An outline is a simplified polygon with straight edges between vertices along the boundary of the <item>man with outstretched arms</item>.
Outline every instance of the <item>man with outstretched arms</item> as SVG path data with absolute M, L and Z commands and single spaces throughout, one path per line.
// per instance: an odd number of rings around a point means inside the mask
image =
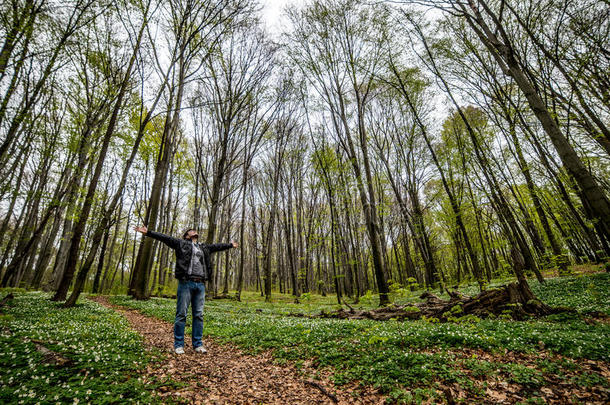
M 212 268 L 209 254 L 238 247 L 237 242 L 212 244 L 197 244 L 198 234 L 195 229 L 189 229 L 184 232 L 182 240 L 171 236 L 148 230 L 146 226 L 139 226 L 134 229 L 146 236 L 159 240 L 174 250 L 176 255 L 175 276 L 179 281 L 177 292 L 177 304 L 174 328 L 174 349 L 176 354 L 184 354 L 184 331 L 189 303 L 191 305 L 193 322 L 192 329 L 192 346 L 197 353 L 207 353 L 202 343 L 203 325 L 203 309 L 205 297 L 205 281 L 212 279 Z

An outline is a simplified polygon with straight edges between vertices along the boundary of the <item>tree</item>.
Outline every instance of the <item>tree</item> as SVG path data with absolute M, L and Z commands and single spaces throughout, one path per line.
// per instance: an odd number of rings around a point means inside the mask
M 388 36 L 384 22 L 388 11 L 381 7 L 366 7 L 359 1 L 329 1 L 315 1 L 301 12 L 293 12 L 290 17 L 294 27 L 288 38 L 291 45 L 289 55 L 327 106 L 335 134 L 348 155 L 357 183 L 361 203 L 364 211 L 373 260 L 373 265 L 380 296 L 380 305 L 389 304 L 387 281 L 384 262 L 385 250 L 379 226 L 379 216 L 370 159 L 367 130 L 364 117 L 372 92 L 375 75 L 380 66 L 383 40 Z
M 592 214 L 599 221 L 605 236 L 610 235 L 610 201 L 603 190 L 584 164 L 547 108 L 535 86 L 528 76 L 528 69 L 519 62 L 521 58 L 511 37 L 506 30 L 504 25 L 497 12 L 493 10 L 488 2 L 481 0 L 471 0 L 466 4 L 459 2 L 452 3 L 454 9 L 459 12 L 502 68 L 506 75 L 510 75 L 521 90 L 534 114 L 541 124 L 556 150 L 566 168 L 574 179 L 580 189 L 585 204 L 589 206 Z
M 144 222 L 149 229 L 155 229 L 158 221 L 161 193 L 178 139 L 181 109 L 187 83 L 190 76 L 195 74 L 215 48 L 220 38 L 230 26 L 229 22 L 235 22 L 247 6 L 245 1 L 196 2 L 175 0 L 168 2 L 167 7 L 164 11 L 170 13 L 169 28 L 172 36 L 168 45 L 171 55 L 168 66 L 164 69 L 168 77 L 171 76 L 171 84 L 169 90 L 165 124 L 148 205 Z M 138 299 L 148 299 L 148 283 L 154 257 L 152 238 L 144 238 L 141 243 L 129 291 L 130 295 Z M 157 65 L 161 63 L 158 58 Z

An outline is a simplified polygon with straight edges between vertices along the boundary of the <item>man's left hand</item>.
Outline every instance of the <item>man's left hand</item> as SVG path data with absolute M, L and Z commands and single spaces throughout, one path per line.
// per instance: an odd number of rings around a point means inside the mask
M 239 246 L 237 242 L 233 241 L 231 241 L 231 243 L 233 247 L 234 248 L 238 248 L 238 246 Z

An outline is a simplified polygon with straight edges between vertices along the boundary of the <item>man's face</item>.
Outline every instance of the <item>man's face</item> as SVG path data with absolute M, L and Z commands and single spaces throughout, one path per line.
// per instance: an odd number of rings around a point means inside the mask
M 198 234 L 196 230 L 189 230 L 187 233 L 187 239 L 193 240 L 197 240 L 198 238 Z

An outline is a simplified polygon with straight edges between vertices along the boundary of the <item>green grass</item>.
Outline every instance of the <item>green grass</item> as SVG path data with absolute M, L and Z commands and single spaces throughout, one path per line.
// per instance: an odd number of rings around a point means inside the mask
M 606 324 L 589 325 L 575 315 L 566 319 L 560 317 L 519 322 L 502 320 L 482 320 L 476 323 L 461 324 L 451 323 L 439 324 L 425 321 L 383 322 L 364 320 L 313 319 L 285 316 L 292 312 L 312 313 L 337 307 L 332 297 L 311 296 L 298 304 L 292 303 L 293 296 L 274 294 L 274 303 L 265 303 L 259 294 L 242 294 L 242 302 L 223 300 L 207 300 L 204 315 L 204 333 L 223 341 L 232 342 L 253 353 L 271 348 L 277 361 L 313 359 L 317 366 L 331 368 L 337 384 L 356 379 L 378 387 L 398 397 L 401 387 L 429 387 L 439 381 L 468 383 L 468 379 L 453 362 L 450 352 L 464 347 L 495 352 L 511 351 L 536 354 L 542 344 L 546 350 L 569 357 L 608 361 L 610 357 L 610 326 Z M 607 275 L 599 275 L 553 280 L 542 286 L 532 284 L 540 298 L 553 305 L 559 304 L 559 294 L 568 293 L 571 299 L 561 305 L 571 304 L 579 310 L 607 310 L 608 296 L 604 288 L 609 284 Z M 112 302 L 137 309 L 148 315 L 173 322 L 175 311 L 175 300 L 154 298 L 148 301 L 135 301 L 123 296 L 114 296 Z M 517 365 L 507 365 L 504 372 L 512 381 L 526 386 L 537 387 L 545 382 L 542 372 Z M 561 371 L 565 365 L 550 364 Z M 373 304 L 364 301 L 363 306 Z
M 50 295 L 36 292 L 14 292 L 15 299 L 2 309 L 0 322 L 0 404 L 14 404 L 94 402 L 98 404 L 113 403 L 150 403 L 155 401 L 151 395 L 152 385 L 145 385 L 138 375 L 151 358 L 144 350 L 141 336 L 130 330 L 125 319 L 115 312 L 89 300 L 81 300 L 74 308 L 62 309 L 56 303 L 49 301 Z M 32 340 L 70 360 L 70 364 L 62 367 L 46 359 Z M 8 290 L 0 292 L 0 297 L 4 297 Z

